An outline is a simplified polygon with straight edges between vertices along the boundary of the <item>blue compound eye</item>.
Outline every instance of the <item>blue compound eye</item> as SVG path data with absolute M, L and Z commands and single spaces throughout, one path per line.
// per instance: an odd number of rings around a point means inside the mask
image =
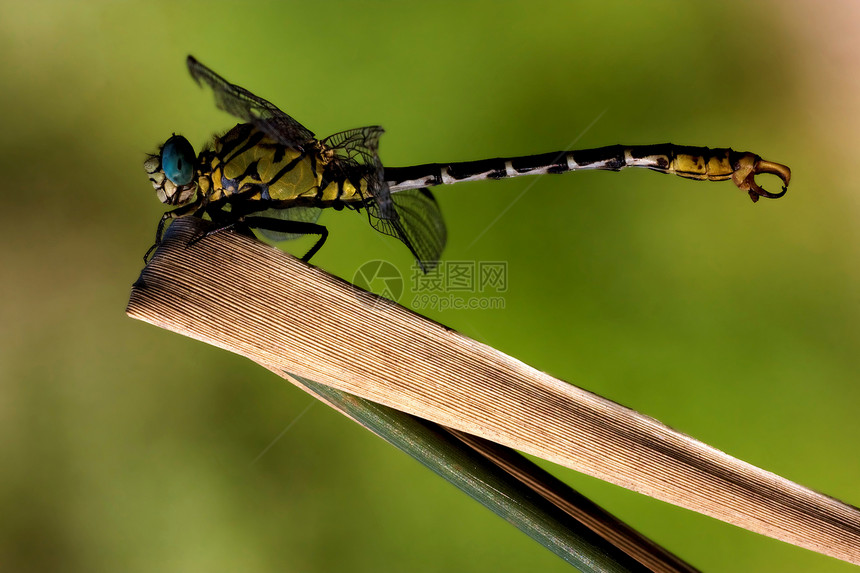
M 161 152 L 161 162 L 162 168 L 167 178 L 177 186 L 182 186 L 191 183 L 194 174 L 195 158 L 195 154 L 193 148 L 186 138 L 178 135 L 173 135 L 164 145 Z

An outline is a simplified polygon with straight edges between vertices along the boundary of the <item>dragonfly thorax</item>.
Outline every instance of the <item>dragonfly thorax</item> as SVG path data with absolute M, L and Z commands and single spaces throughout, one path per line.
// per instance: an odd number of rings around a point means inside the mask
M 286 146 L 274 140 L 251 124 L 238 124 L 222 136 L 216 137 L 210 153 L 201 155 L 200 166 L 201 191 L 210 201 L 229 200 L 258 201 L 291 201 L 303 198 L 315 198 L 318 194 L 326 164 L 313 148 L 301 151 Z

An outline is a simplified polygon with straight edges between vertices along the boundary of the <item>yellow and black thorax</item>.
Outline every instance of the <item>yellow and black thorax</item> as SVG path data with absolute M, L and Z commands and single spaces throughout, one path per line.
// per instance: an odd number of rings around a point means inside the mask
M 237 124 L 234 128 L 214 140 L 212 149 L 202 151 L 198 159 L 197 178 L 198 191 L 207 203 L 241 201 L 257 201 L 282 208 L 293 206 L 329 207 L 341 203 L 349 204 L 363 201 L 367 196 L 366 171 L 355 166 L 345 169 L 340 166 L 335 155 L 318 142 L 315 147 L 299 151 L 275 141 L 251 124 Z

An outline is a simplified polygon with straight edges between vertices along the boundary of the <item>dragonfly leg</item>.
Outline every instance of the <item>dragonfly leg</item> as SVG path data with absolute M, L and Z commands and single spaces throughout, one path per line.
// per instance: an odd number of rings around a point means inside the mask
M 220 233 L 224 231 L 231 230 L 242 224 L 238 221 L 232 221 L 232 222 L 221 224 L 216 227 L 197 234 L 187 243 L 186 248 L 193 246 L 195 244 L 204 238 Z
M 147 251 L 144 256 L 144 263 L 148 262 L 149 257 L 156 248 L 160 245 L 166 223 L 171 220 L 189 215 L 199 208 L 199 203 L 192 203 L 170 211 L 163 214 L 157 226 L 155 242 Z
M 314 223 L 256 216 L 250 216 L 243 219 L 244 224 L 253 229 L 262 229 L 287 234 L 312 235 L 318 235 L 320 237 L 314 245 L 301 259 L 307 263 L 319 250 L 324 244 L 328 235 L 328 231 L 325 226 Z
M 253 238 L 254 236 L 248 227 L 243 222 L 243 211 L 237 207 L 243 204 L 239 201 L 236 209 L 232 211 L 226 210 L 224 202 L 213 203 L 205 205 L 194 213 L 194 216 L 202 217 L 204 214 L 208 214 L 210 218 L 216 226 L 213 228 L 198 234 L 191 239 L 186 246 L 186 248 L 192 246 L 204 238 L 229 230 L 234 230 L 240 233 Z M 238 199 L 240 200 L 259 193 L 259 189 L 256 185 L 231 197 L 234 201 Z

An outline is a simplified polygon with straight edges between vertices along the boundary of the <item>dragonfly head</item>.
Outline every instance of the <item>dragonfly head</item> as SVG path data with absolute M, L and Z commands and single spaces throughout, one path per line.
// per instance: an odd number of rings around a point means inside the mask
M 145 168 L 161 202 L 172 205 L 183 205 L 193 201 L 198 187 L 195 178 L 196 157 L 193 148 L 186 138 L 174 134 L 162 147 L 159 154 L 150 156 L 144 163 Z

